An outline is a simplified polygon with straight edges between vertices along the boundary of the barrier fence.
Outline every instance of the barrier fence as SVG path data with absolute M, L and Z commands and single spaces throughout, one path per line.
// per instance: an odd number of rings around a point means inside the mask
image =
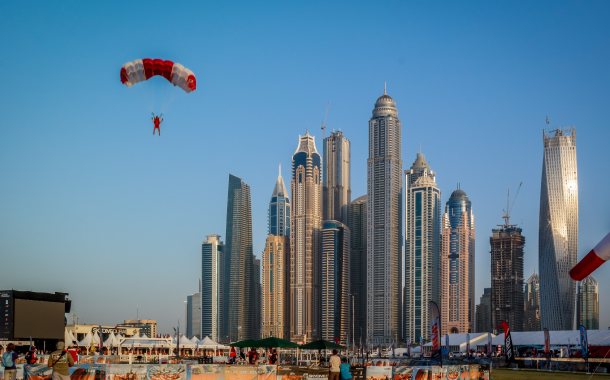
M 322 367 L 259 365 L 192 364 L 187 363 L 179 364 L 122 364 L 108 363 L 111 359 L 103 363 L 85 363 L 81 362 L 70 369 L 71 380 L 327 380 L 329 376 L 329 369 Z M 442 380 L 446 379 L 489 380 L 489 366 L 481 365 L 451 365 L 442 367 L 434 366 L 403 366 L 399 367 L 383 366 L 373 366 L 354 368 L 350 371 L 355 380 Z M 40 364 L 30 365 L 19 364 L 17 380 L 51 380 L 52 370 L 45 364 Z M 4 372 L 0 369 L 0 380 L 4 380 Z

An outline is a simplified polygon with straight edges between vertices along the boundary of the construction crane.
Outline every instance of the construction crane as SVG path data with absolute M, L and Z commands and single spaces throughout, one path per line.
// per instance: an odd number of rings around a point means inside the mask
M 511 226 L 509 222 L 510 216 L 521 187 L 522 186 L 522 182 L 521 182 L 516 193 L 512 203 L 509 208 L 510 194 L 510 189 L 508 189 L 507 204 L 506 210 L 503 210 L 504 214 L 503 219 L 505 219 L 505 224 L 499 226 L 506 228 L 512 227 Z
M 324 133 L 326 128 L 325 124 L 328 112 L 329 104 L 330 103 L 328 100 L 326 112 L 324 119 L 322 123 L 322 127 L 321 128 L 323 132 L 323 141 L 324 139 Z

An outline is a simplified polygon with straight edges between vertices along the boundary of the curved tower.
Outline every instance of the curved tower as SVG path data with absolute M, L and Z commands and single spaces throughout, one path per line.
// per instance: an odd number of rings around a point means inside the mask
M 322 219 L 322 175 L 321 156 L 316 150 L 314 137 L 306 133 L 306 136 L 299 136 L 299 145 L 293 156 L 292 163 L 291 191 L 292 197 L 291 229 L 292 235 L 290 241 L 291 248 L 290 259 L 290 337 L 292 341 L 310 341 L 319 339 L 321 333 L 320 318 L 320 234 Z
M 474 267 L 475 245 L 475 222 L 470 200 L 463 190 L 459 189 L 452 193 L 446 205 L 446 211 L 443 216 L 442 237 L 441 272 L 441 335 L 455 333 L 463 334 L 473 332 L 474 322 Z
M 398 341 L 402 336 L 400 326 L 401 322 L 402 252 L 401 214 L 402 201 L 401 123 L 397 116 L 396 102 L 385 92 L 377 99 L 369 124 L 369 154 L 367 162 L 367 335 L 369 343 L 389 345 L 393 340 Z
M 544 150 L 540 202 L 539 231 L 540 307 L 541 327 L 551 330 L 574 330 L 574 312 L 576 293 L 576 282 L 569 277 L 569 270 L 577 264 L 578 232 L 578 188 L 576 150 L 576 135 L 575 128 L 543 132 Z

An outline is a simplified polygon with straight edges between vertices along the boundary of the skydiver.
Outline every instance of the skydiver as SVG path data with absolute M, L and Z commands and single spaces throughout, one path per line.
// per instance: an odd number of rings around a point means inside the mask
M 153 115 L 152 120 L 154 124 L 153 135 L 154 135 L 156 130 L 158 129 L 159 131 L 159 137 L 160 135 L 160 125 L 163 121 L 163 119 L 160 119 L 159 116 L 155 116 L 153 112 Z M 162 117 L 162 114 L 161 115 Z

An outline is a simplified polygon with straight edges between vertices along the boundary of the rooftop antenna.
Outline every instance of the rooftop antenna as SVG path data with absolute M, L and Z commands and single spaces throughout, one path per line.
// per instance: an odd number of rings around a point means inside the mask
M 419 153 L 421 153 L 421 140 L 419 143 Z
M 327 107 L 324 119 L 322 123 L 322 127 L 321 128 L 323 132 L 323 139 L 324 141 L 324 137 L 325 129 L 326 129 L 325 122 L 327 117 L 329 105 L 330 102 L 328 100 Z
M 548 115 L 546 118 L 546 124 L 550 124 L 550 123 L 548 119 Z
M 386 85 L 388 83 L 384 81 L 384 95 L 387 95 L 386 90 Z
M 279 176 L 281 176 L 281 163 L 279 163 Z

